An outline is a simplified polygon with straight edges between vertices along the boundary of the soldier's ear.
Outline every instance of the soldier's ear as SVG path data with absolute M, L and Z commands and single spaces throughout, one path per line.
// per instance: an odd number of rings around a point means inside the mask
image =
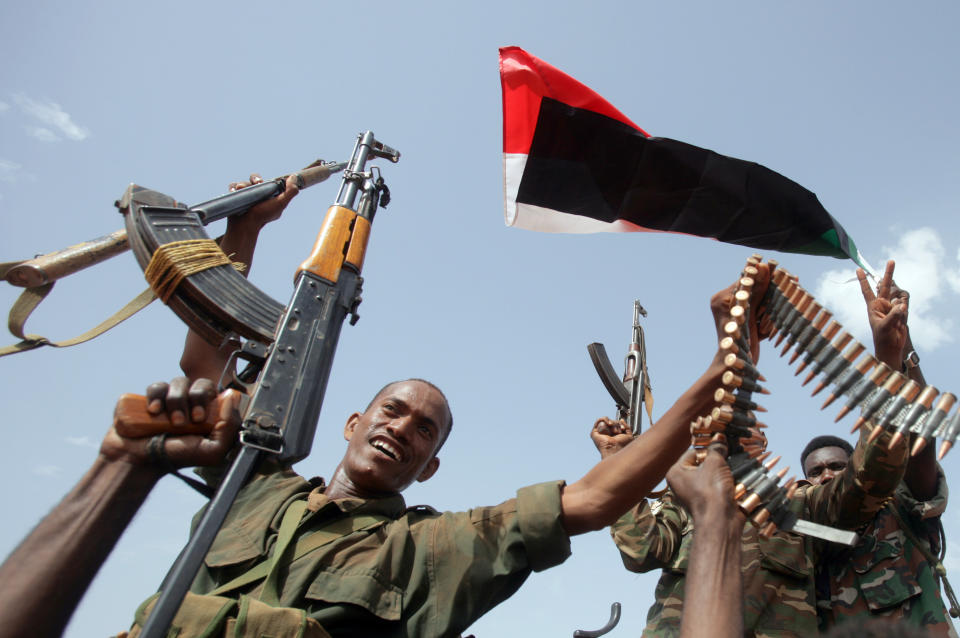
M 344 439 L 348 441 L 351 440 L 352 436 L 359 421 L 361 414 L 355 412 L 349 416 L 346 422 L 344 429 Z
M 428 463 L 416 480 L 419 482 L 424 482 L 433 476 L 439 468 L 440 461 L 438 457 L 434 456 Z

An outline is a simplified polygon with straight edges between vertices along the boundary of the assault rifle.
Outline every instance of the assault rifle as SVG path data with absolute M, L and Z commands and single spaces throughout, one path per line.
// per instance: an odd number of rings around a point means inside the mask
M 647 313 L 638 300 L 634 300 L 634 311 L 632 337 L 625 360 L 622 381 L 615 371 L 603 344 L 595 342 L 587 346 L 588 351 L 595 368 L 605 387 L 615 402 L 618 419 L 625 422 L 634 436 L 641 432 L 642 414 L 642 407 L 646 402 L 648 413 L 652 408 L 652 398 L 649 394 L 649 379 L 647 374 L 645 342 L 640 317 L 646 317 Z
M 327 212 L 311 255 L 298 268 L 293 296 L 285 308 L 254 286 L 227 264 L 187 276 L 168 303 L 186 323 L 216 346 L 235 333 L 247 338 L 220 379 L 246 385 L 252 392 L 243 412 L 239 451 L 208 505 L 194 533 L 162 583 L 161 592 L 140 636 L 144 638 L 163 637 L 238 493 L 257 464 L 266 453 L 288 465 L 306 457 L 310 451 L 342 324 L 348 313 L 355 324 L 362 286 L 360 274 L 371 224 L 378 207 L 389 203 L 389 191 L 375 166 L 367 170 L 366 163 L 376 157 L 398 162 L 399 152 L 377 141 L 371 131 L 361 133 L 344 171 L 337 199 Z M 145 270 L 155 251 L 168 242 L 205 238 L 199 214 L 177 206 L 170 197 L 132 186 L 123 202 L 128 234 L 137 259 Z M 170 431 L 169 422 L 146 412 L 146 399 L 138 395 L 125 395 L 118 404 L 114 425 L 121 435 L 143 437 Z M 240 360 L 248 364 L 241 375 L 233 369 Z

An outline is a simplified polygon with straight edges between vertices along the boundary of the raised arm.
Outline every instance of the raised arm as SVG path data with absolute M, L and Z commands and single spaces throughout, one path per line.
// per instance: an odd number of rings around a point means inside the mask
M 296 185 L 296 176 L 287 177 L 284 192 L 279 195 L 252 208 L 242 215 L 230 217 L 227 222 L 227 229 L 220 242 L 221 249 L 233 261 L 245 264 L 244 276 L 248 275 L 252 264 L 255 247 L 261 231 L 267 224 L 279 218 L 287 205 L 298 194 L 299 190 Z M 218 347 L 208 343 L 192 330 L 188 332 L 180 364 L 182 370 L 189 379 L 194 380 L 204 378 L 218 380 L 232 351 L 237 347 L 237 343 L 225 343 Z M 229 189 L 233 191 L 264 181 L 258 174 L 252 174 L 249 181 L 231 183 Z
M 877 359 L 886 364 L 893 370 L 901 370 L 911 379 L 925 386 L 925 381 L 919 366 L 907 363 L 907 356 L 914 351 L 908 327 L 909 305 L 909 293 L 895 285 L 893 279 L 895 261 L 889 260 L 882 278 L 878 284 L 876 294 L 871 288 L 862 269 L 856 270 L 867 309 Z M 927 445 L 919 453 L 908 460 L 904 480 L 914 497 L 921 501 L 929 499 L 936 495 L 938 484 L 938 465 L 936 461 L 934 445 Z
M 685 597 L 681 628 L 681 638 L 737 638 L 743 635 L 743 611 L 741 561 L 741 537 L 746 520 L 733 500 L 733 477 L 725 461 L 726 449 L 721 443 L 714 443 L 708 449 L 708 453 L 701 466 L 694 465 L 695 455 L 691 450 L 668 472 L 666 480 L 694 519 L 693 539 L 685 587 Z
M 96 573 L 151 490 L 166 471 L 157 461 L 165 461 L 168 468 L 220 463 L 235 441 L 239 422 L 237 411 L 238 394 L 232 391 L 223 395 L 215 425 L 208 435 L 171 436 L 150 452 L 150 438 L 123 438 L 111 427 L 91 468 L 55 508 L 49 513 L 0 566 L 0 638 L 27 636 L 59 636 Z M 182 425 L 189 420 L 205 422 L 209 400 L 214 397 L 213 384 L 207 381 L 189 387 L 184 379 L 171 384 L 170 419 Z M 154 414 L 163 413 L 167 385 L 151 385 L 149 411 Z
M 704 373 L 673 405 L 656 423 L 620 451 L 604 458 L 582 478 L 564 489 L 562 499 L 564 528 L 572 535 L 603 528 L 611 524 L 628 509 L 647 495 L 660 481 L 668 470 L 690 444 L 690 422 L 697 417 L 708 413 L 714 404 L 713 393 L 720 384 L 725 367 L 719 350 Z M 713 296 L 711 304 L 715 324 L 723 320 L 733 300 L 734 288 L 730 287 Z M 752 293 L 755 305 L 762 298 L 769 283 L 769 274 L 766 264 L 762 264 Z

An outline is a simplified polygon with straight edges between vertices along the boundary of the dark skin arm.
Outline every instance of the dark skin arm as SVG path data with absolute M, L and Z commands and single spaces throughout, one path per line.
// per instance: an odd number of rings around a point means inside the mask
M 722 359 L 722 354 L 718 351 L 705 372 L 673 405 L 655 424 L 619 451 L 604 458 L 581 479 L 567 486 L 562 493 L 563 525 L 570 535 L 601 529 L 611 524 L 621 515 L 647 495 L 660 481 L 672 465 L 690 445 L 689 425 L 692 420 L 707 413 L 714 405 L 713 392 L 718 387 L 725 368 Z M 713 295 L 710 303 L 715 325 L 722 325 L 733 299 L 734 286 Z M 766 264 L 762 264 L 752 293 L 754 303 L 763 296 L 769 283 L 769 272 Z
M 252 264 L 255 247 L 261 231 L 269 223 L 279 218 L 287 205 L 298 193 L 295 176 L 290 176 L 286 181 L 284 192 L 279 195 L 252 208 L 242 215 L 230 217 L 227 222 L 227 229 L 220 243 L 221 250 L 233 261 L 247 264 L 243 275 L 248 276 Z M 207 379 L 219 379 L 231 353 L 237 348 L 237 344 L 232 342 L 225 343 L 218 347 L 208 343 L 192 330 L 188 332 L 180 364 L 182 371 L 190 380 Z M 247 186 L 264 182 L 258 174 L 252 174 L 249 181 L 231 183 L 230 192 Z
M 887 263 L 883 277 L 878 284 L 876 294 L 872 289 L 862 268 L 856 271 L 867 309 L 877 359 L 887 364 L 894 370 L 900 370 L 905 357 L 913 348 L 907 323 L 909 307 L 909 293 L 897 287 L 893 280 L 895 264 L 892 259 Z M 909 459 L 904 480 L 914 497 L 921 501 L 934 497 L 937 489 L 937 467 L 934 445 L 927 445 L 918 455 Z M 923 376 L 918 367 L 907 371 L 908 377 L 925 385 Z
M 134 439 L 123 438 L 111 427 L 91 468 L 57 506 L 49 513 L 0 566 L 0 638 L 27 636 L 61 636 L 79 601 L 125 529 L 163 473 L 151 461 L 147 452 L 148 438 Z M 221 461 L 235 442 L 239 423 L 237 408 L 238 393 L 224 393 L 215 427 L 208 436 L 172 436 L 166 441 L 165 452 L 171 464 L 178 467 L 215 464 Z M 208 401 L 215 395 L 210 381 L 189 390 L 184 379 L 176 382 L 171 404 L 182 423 L 184 414 L 192 414 L 200 423 L 205 420 Z M 152 386 L 150 412 L 158 415 L 164 411 L 162 391 Z
M 729 468 L 725 461 L 726 449 L 721 443 L 713 443 L 708 449 L 708 453 L 702 464 L 696 466 L 694 452 L 690 451 L 667 473 L 667 482 L 694 519 L 694 534 L 685 588 L 685 599 L 681 629 L 681 638 L 736 638 L 743 635 L 743 613 L 741 559 L 741 537 L 746 520 L 733 501 L 734 482 Z

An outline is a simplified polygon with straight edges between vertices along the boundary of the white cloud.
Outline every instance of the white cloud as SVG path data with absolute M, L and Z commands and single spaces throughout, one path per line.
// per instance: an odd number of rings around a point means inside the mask
M 28 125 L 23 128 L 29 135 L 43 142 L 56 142 L 60 141 L 60 137 L 58 136 L 52 131 L 44 127 L 41 127 Z
M 28 127 L 28 132 L 35 137 L 44 141 L 58 141 L 61 137 L 51 129 L 55 129 L 61 135 L 73 141 L 81 141 L 89 137 L 89 130 L 73 122 L 71 116 L 62 109 L 59 104 L 51 101 L 38 101 L 21 94 L 15 94 L 14 101 L 24 113 L 38 120 L 45 126 L 41 127 Z
M 0 113 L 3 113 L 9 110 L 10 106 L 7 102 L 0 101 Z
M 99 444 L 95 441 L 86 436 L 80 437 L 67 437 L 63 440 L 69 444 L 80 447 L 85 447 L 97 449 L 99 448 Z
M 953 321 L 948 318 L 937 316 L 935 307 L 951 307 L 950 294 L 960 294 L 960 250 L 952 261 L 948 258 L 944 246 L 936 232 L 930 228 L 922 228 L 902 233 L 896 246 L 883 248 L 888 258 L 896 261 L 895 279 L 898 285 L 910 293 L 909 318 L 911 338 L 920 350 L 931 350 L 952 341 Z M 826 307 L 833 311 L 837 320 L 860 341 L 866 344 L 872 343 L 864 303 L 854 268 L 826 272 L 817 283 L 815 297 Z
M 11 183 L 17 182 L 20 174 L 21 176 L 21 165 L 15 162 L 1 158 L 0 159 L 0 182 Z
M 42 465 L 34 468 L 33 473 L 40 476 L 49 477 L 55 477 L 59 476 L 61 472 L 61 467 L 54 465 Z

